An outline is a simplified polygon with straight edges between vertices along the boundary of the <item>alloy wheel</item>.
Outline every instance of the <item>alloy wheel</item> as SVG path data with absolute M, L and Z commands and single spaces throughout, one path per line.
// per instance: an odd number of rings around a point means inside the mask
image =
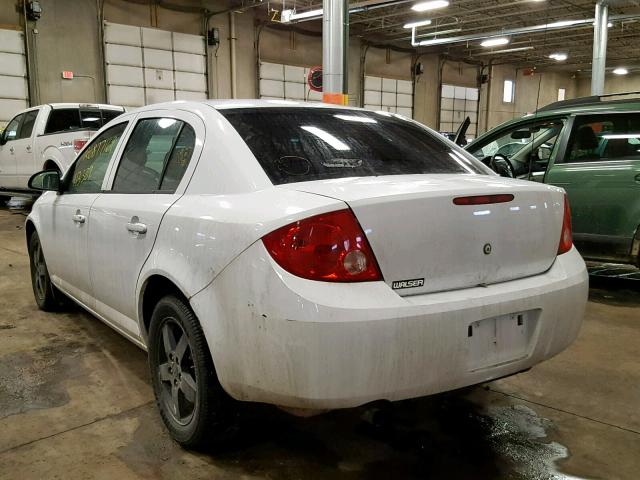
M 161 328 L 162 345 L 158 353 L 159 357 L 157 372 L 161 387 L 160 399 L 167 411 L 178 424 L 187 425 L 193 417 L 196 408 L 197 390 L 196 372 L 188 336 L 180 324 L 173 318 L 166 318 Z

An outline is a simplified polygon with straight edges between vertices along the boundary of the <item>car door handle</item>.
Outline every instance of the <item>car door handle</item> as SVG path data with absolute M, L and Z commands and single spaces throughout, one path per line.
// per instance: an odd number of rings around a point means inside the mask
M 26 150 L 27 152 L 31 152 L 32 149 L 30 145 L 28 145 L 27 147 L 26 145 Z
M 10 147 L 9 151 L 10 151 L 11 154 L 14 154 L 14 147 Z
M 75 223 L 81 224 L 85 223 L 86 219 L 86 218 L 84 215 L 76 213 L 77 214 L 74 214 L 72 218 Z
M 147 225 L 144 224 L 139 222 L 128 222 L 126 228 L 127 226 L 127 230 L 133 233 L 141 234 L 145 234 L 147 231 Z

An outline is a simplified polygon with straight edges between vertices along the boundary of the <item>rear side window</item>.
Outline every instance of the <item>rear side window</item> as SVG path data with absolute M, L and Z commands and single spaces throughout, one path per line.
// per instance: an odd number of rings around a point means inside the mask
M 485 169 L 469 155 L 461 152 L 418 125 L 386 112 L 379 113 L 331 108 L 268 108 L 220 110 L 245 141 L 273 183 L 278 184 L 347 177 L 437 173 L 488 173 Z
M 169 118 L 140 119 L 132 133 L 122 156 L 113 184 L 112 191 L 120 193 L 145 193 L 160 192 L 171 193 L 175 190 L 187 167 L 193 152 L 195 141 L 195 136 L 191 127 L 178 120 Z
M 81 125 L 80 120 L 79 108 L 64 108 L 62 109 L 53 109 L 49 116 L 45 130 L 45 134 L 50 134 L 79 129 Z
M 580 116 L 576 118 L 567 149 L 565 163 L 602 161 L 631 160 L 640 159 L 640 113 L 625 113 L 623 114 L 609 114 Z

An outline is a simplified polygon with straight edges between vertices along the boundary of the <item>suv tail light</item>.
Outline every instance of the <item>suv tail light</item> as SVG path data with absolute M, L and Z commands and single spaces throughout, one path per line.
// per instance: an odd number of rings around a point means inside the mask
M 87 142 L 87 139 L 74 139 L 73 141 L 73 145 L 75 153 L 77 154 L 84 146 Z
M 335 282 L 356 282 L 382 280 L 376 260 L 365 236 L 354 214 L 350 210 L 347 209 L 314 216 L 292 223 L 276 230 L 263 237 L 263 243 L 275 261 L 283 268 L 294 275 L 308 279 Z
M 572 237 L 571 216 L 569 202 L 567 197 L 565 193 L 564 200 L 564 211 L 563 222 L 558 250 L 557 254 L 559 255 L 568 252 L 572 247 Z

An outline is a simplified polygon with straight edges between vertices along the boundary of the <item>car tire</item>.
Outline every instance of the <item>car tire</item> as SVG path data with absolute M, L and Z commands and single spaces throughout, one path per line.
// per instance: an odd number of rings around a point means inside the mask
M 57 311 L 68 305 L 68 301 L 64 295 L 52 284 L 49 274 L 41 244 L 37 232 L 34 232 L 29 239 L 29 251 L 32 286 L 36 302 L 39 308 L 44 311 Z
M 148 345 L 149 363 L 155 397 L 163 422 L 174 440 L 186 448 L 201 449 L 206 447 L 216 449 L 228 444 L 238 435 L 239 403 L 231 398 L 223 389 L 218 381 L 206 340 L 198 320 L 186 301 L 172 294 L 161 299 L 155 306 L 151 320 Z

